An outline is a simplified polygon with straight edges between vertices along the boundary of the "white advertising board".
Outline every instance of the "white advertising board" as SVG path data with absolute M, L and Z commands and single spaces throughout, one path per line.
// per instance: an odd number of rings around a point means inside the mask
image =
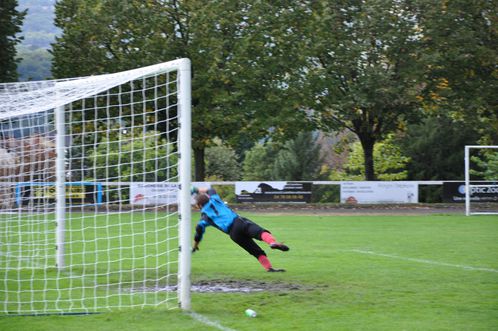
M 178 189 L 179 191 L 178 183 L 130 183 L 130 204 L 139 205 L 160 205 L 177 204 L 178 200 Z M 192 186 L 199 187 L 197 188 L 204 187 L 209 188 L 212 186 L 208 183 L 202 182 L 192 182 Z M 194 203 L 193 199 L 191 203 Z
M 418 203 L 418 183 L 410 182 L 404 182 L 400 181 L 396 182 L 372 181 L 359 181 L 357 182 L 345 182 L 341 183 L 341 203 L 375 204 L 388 203 Z
M 178 185 L 177 183 L 130 183 L 130 204 L 139 205 L 162 205 L 173 204 L 177 203 Z

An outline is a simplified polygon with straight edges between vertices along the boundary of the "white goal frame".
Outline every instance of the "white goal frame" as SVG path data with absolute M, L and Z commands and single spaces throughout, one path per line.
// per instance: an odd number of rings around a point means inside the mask
M 57 269 L 59 274 L 68 273 L 65 251 L 66 241 L 66 216 L 68 211 L 66 189 L 68 183 L 66 171 L 67 163 L 65 156 L 67 152 L 66 125 L 65 120 L 67 105 L 93 96 L 124 84 L 137 80 L 154 79 L 155 75 L 167 75 L 174 72 L 175 92 L 177 133 L 177 180 L 174 184 L 178 186 L 178 235 L 177 239 L 178 245 L 177 267 L 178 283 L 168 291 L 176 291 L 179 308 L 186 310 L 191 310 L 191 298 L 190 294 L 191 282 L 191 197 L 190 193 L 191 181 L 191 62 L 186 58 L 113 74 L 51 81 L 52 85 L 48 88 L 38 88 L 37 83 L 42 87 L 47 82 L 27 82 L 25 90 L 30 93 L 28 98 L 22 93 L 8 93 L 10 89 L 14 91 L 19 83 L 2 84 L 0 91 L 0 120 L 8 120 L 16 117 L 39 113 L 48 110 L 53 111 L 55 132 L 55 179 L 50 185 L 55 186 L 55 242 L 53 242 L 55 263 L 52 267 Z M 0 308 L 0 315 L 5 314 L 30 315 L 29 310 L 23 309 L 7 311 Z M 12 215 L 21 214 L 21 208 L 0 210 L 0 216 L 8 214 Z M 35 310 L 32 314 L 73 313 L 62 309 L 54 311 Z M 10 299 L 13 295 L 10 289 L 7 290 L 7 278 L 4 282 L 5 297 Z M 0 176 L 0 185 L 6 187 L 12 183 L 3 182 Z M 51 105 L 45 109 L 39 107 L 43 103 Z M 90 313 L 95 312 L 93 307 L 89 307 L 86 312 Z M 8 256 L 0 251 L 0 258 Z M 19 295 L 15 300 L 21 306 Z M 124 183 L 112 182 L 116 186 Z M 71 94 L 61 95 L 70 90 Z M 97 183 L 104 186 L 110 183 Z M 44 101 L 36 103 L 38 98 Z M 126 308 L 140 305 L 134 304 Z
M 485 212 L 473 211 L 471 209 L 471 192 L 472 188 L 477 187 L 497 187 L 496 185 L 492 185 L 472 184 L 470 177 L 470 153 L 471 149 L 497 149 L 498 151 L 498 146 L 494 145 L 465 145 L 465 158 L 464 156 L 465 163 L 465 210 L 466 216 L 473 215 L 493 215 L 498 214 L 498 211 Z

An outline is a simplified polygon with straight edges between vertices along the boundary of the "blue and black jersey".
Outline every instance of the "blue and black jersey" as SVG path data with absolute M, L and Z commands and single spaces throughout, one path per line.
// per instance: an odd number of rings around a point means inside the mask
M 202 239 L 206 227 L 213 226 L 217 228 L 225 233 L 229 234 L 230 230 L 235 219 L 240 216 L 227 206 L 221 199 L 214 189 L 209 189 L 207 192 L 210 198 L 208 202 L 201 208 L 201 218 L 196 227 L 195 241 L 200 242 Z

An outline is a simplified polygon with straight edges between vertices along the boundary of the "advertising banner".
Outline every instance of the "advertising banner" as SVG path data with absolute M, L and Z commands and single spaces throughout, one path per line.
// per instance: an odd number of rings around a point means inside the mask
M 176 204 L 178 199 L 178 183 L 130 183 L 130 204 L 139 205 L 161 205 Z
M 491 182 L 471 182 L 472 185 L 484 185 L 486 186 L 475 187 L 471 186 L 470 199 L 471 201 L 480 202 L 498 202 L 498 182 Z M 465 182 L 443 182 L 443 202 L 465 202 Z
M 408 182 L 398 182 L 368 181 L 359 181 L 357 182 L 343 182 L 341 185 L 341 203 L 375 204 L 392 203 L 418 203 L 418 183 Z
M 288 182 L 282 181 L 260 182 L 254 181 L 252 182 L 236 182 L 235 187 L 236 198 L 238 203 L 307 203 L 311 202 L 311 194 L 312 182 Z
M 21 182 L 16 184 L 15 188 L 16 202 L 18 206 L 27 205 L 31 200 L 35 203 L 54 202 L 56 201 L 56 182 Z M 88 205 L 101 204 L 103 199 L 103 189 L 101 183 L 87 182 L 67 182 L 65 185 L 65 191 L 66 203 L 73 205 L 82 204 Z
M 148 183 L 144 182 L 142 183 L 130 183 L 130 204 L 137 205 L 161 205 L 178 204 L 178 197 L 179 183 Z M 212 186 L 208 183 L 202 182 L 192 182 L 192 186 L 200 188 L 202 187 L 209 188 Z M 193 197 L 191 203 L 194 203 Z

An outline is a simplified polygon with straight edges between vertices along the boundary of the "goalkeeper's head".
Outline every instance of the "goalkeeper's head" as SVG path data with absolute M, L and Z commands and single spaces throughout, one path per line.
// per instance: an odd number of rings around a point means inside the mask
M 201 208 L 209 201 L 209 196 L 205 193 L 200 193 L 196 195 L 195 200 L 198 207 Z

